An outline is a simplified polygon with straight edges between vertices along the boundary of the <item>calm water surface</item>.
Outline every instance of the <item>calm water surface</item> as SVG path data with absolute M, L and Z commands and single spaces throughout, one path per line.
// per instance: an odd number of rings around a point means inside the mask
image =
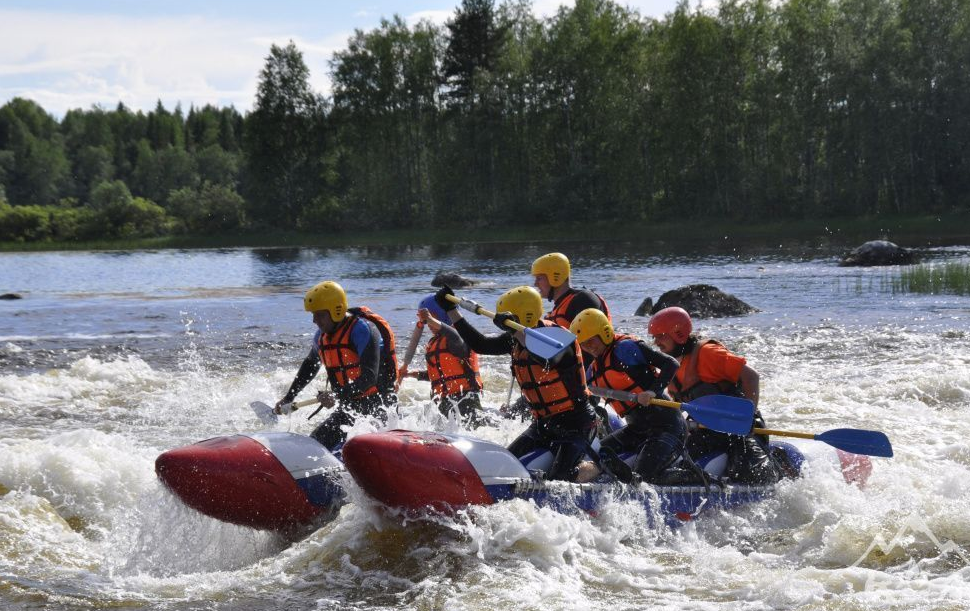
M 377 609 L 402 607 L 428 609 L 635 609 L 673 607 L 696 609 L 956 609 L 970 606 L 970 473 L 970 297 L 895 294 L 890 290 L 893 268 L 840 268 L 835 265 L 846 244 L 704 245 L 703 249 L 652 243 L 510 244 L 322 249 L 258 249 L 0 254 L 0 293 L 19 292 L 23 300 L 0 302 L 0 602 L 2 608 L 241 609 Z M 253 400 L 274 401 L 286 389 L 314 331 L 301 303 L 304 290 L 325 278 L 341 281 L 353 304 L 367 305 L 387 317 L 403 343 L 413 326 L 415 308 L 437 270 L 456 272 L 482 283 L 461 293 L 490 307 L 504 290 L 530 281 L 530 261 L 551 249 L 566 252 L 574 265 L 574 282 L 595 289 L 608 300 L 620 330 L 645 335 L 646 319 L 632 316 L 642 299 L 687 284 L 710 283 L 760 309 L 751 316 L 698 322 L 700 329 L 745 355 L 762 376 L 762 407 L 772 427 L 817 432 L 840 427 L 880 429 L 891 436 L 897 457 L 875 460 L 875 473 L 864 491 L 843 484 L 832 448 L 808 441 L 800 446 L 812 458 L 805 478 L 781 485 L 775 498 L 756 506 L 708 515 L 679 530 L 651 529 L 641 510 L 620 503 L 596 517 L 564 516 L 517 502 L 473 509 L 452 519 L 404 525 L 379 513 L 359 493 L 334 523 L 295 544 L 198 516 L 167 495 L 154 478 L 153 459 L 165 449 L 221 434 L 258 429 L 246 405 Z M 407 380 L 398 427 L 457 430 L 457 423 L 441 422 L 428 405 L 426 384 Z M 489 408 L 504 401 L 509 384 L 507 359 L 487 358 L 484 373 Z M 954 245 L 924 250 L 928 262 L 970 260 L 970 246 Z M 505 444 L 523 425 L 508 422 L 477 434 Z M 316 424 L 296 416 L 279 427 L 306 433 Z M 879 537 L 886 547 L 865 553 Z

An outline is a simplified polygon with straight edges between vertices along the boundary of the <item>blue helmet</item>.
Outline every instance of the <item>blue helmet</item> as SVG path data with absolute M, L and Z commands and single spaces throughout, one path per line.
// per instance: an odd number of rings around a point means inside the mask
M 451 325 L 451 322 L 446 312 L 440 307 L 435 300 L 435 294 L 430 294 L 421 300 L 419 304 L 419 308 L 427 308 L 432 316 L 444 324 Z

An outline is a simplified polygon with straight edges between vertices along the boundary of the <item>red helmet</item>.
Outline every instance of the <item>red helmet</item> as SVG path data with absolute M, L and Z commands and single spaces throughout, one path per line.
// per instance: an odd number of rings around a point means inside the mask
M 692 324 L 690 316 L 687 311 L 679 307 L 668 307 L 661 310 L 652 316 L 649 322 L 648 330 L 652 336 L 656 336 L 665 334 L 673 338 L 676 343 L 681 344 L 686 343 L 692 330 Z

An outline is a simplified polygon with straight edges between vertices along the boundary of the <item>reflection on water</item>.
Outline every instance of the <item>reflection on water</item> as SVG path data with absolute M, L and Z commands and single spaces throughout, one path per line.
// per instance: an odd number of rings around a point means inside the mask
M 907 324 L 938 324 L 938 314 L 921 320 L 908 315 L 915 310 L 951 314 L 965 321 L 965 301 L 958 298 L 893 294 L 879 290 L 893 271 L 886 268 L 840 268 L 835 264 L 845 247 L 832 239 L 777 245 L 764 241 L 705 240 L 652 240 L 646 235 L 643 241 L 526 244 L 507 243 L 331 248 L 281 248 L 0 254 L 4 271 L 0 290 L 21 293 L 25 299 L 0 303 L 0 342 L 13 342 L 20 352 L 0 351 L 0 362 L 17 370 L 55 366 L 86 350 L 105 352 L 105 345 L 140 354 L 157 364 L 173 366 L 186 348 L 225 351 L 224 358 L 236 359 L 240 346 L 256 341 L 270 341 L 302 350 L 312 330 L 302 306 L 302 292 L 324 279 L 335 279 L 344 286 L 353 305 L 365 304 L 387 317 L 398 331 L 411 327 L 417 302 L 433 289 L 429 283 L 438 272 L 458 273 L 480 282 L 462 293 L 488 306 L 508 287 L 532 283 L 529 267 L 536 256 L 557 249 L 567 253 L 573 265 L 573 285 L 590 287 L 606 297 L 621 329 L 641 333 L 644 321 L 631 317 L 641 300 L 687 284 L 710 283 L 761 310 L 759 314 L 735 320 L 711 321 L 710 326 L 729 330 L 737 324 L 760 330 L 781 324 L 813 324 L 822 316 L 862 325 L 905 320 Z M 925 250 L 923 258 L 970 258 L 966 246 Z

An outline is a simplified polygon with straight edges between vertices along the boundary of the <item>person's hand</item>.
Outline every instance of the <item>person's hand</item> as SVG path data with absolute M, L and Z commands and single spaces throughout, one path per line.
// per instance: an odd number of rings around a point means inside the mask
M 457 305 L 449 300 L 446 296 L 455 296 L 453 291 L 449 286 L 445 285 L 436 292 L 434 298 L 436 303 L 446 312 L 456 309 Z
M 647 390 L 642 392 L 638 393 L 637 398 L 637 403 L 641 405 L 646 406 L 650 405 L 650 401 L 656 397 L 656 395 L 653 391 Z
M 421 322 L 429 327 L 432 333 L 439 333 L 442 323 L 438 320 L 425 308 L 418 309 L 418 317 Z
M 332 408 L 336 403 L 336 397 L 332 392 L 328 391 L 319 391 L 316 397 L 322 408 Z
M 282 399 L 276 403 L 273 409 L 273 412 L 278 415 L 282 415 L 289 414 L 293 409 L 293 402 Z
M 496 314 L 492 320 L 497 327 L 503 331 L 512 331 L 513 329 L 505 324 L 506 321 L 518 322 L 515 316 L 509 312 L 501 312 Z

